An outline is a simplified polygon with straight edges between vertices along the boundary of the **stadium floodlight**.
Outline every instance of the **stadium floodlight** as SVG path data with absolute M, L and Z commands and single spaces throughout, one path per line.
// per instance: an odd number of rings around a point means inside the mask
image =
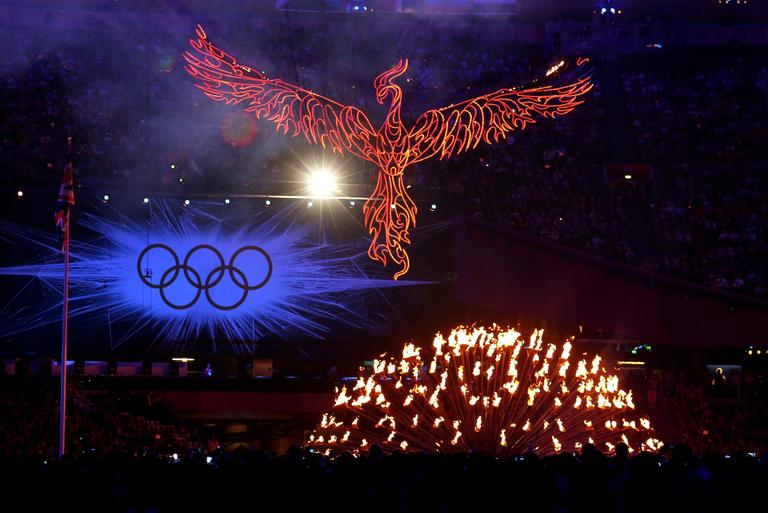
M 310 195 L 315 198 L 325 198 L 333 196 L 336 191 L 336 179 L 333 173 L 323 168 L 320 168 L 313 171 L 308 178 L 308 185 Z

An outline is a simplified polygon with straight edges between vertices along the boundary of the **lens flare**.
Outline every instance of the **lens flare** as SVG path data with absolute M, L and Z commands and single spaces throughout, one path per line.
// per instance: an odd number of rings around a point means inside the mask
M 234 148 L 243 148 L 249 146 L 255 139 L 258 133 L 258 127 L 254 117 L 246 113 L 234 111 L 225 117 L 220 126 L 220 132 L 223 140 L 230 146 Z

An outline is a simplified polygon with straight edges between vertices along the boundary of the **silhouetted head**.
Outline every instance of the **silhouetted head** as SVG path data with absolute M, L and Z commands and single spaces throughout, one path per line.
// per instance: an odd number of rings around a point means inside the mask
M 379 104 L 383 104 L 389 94 L 395 94 L 400 92 L 400 87 L 393 83 L 394 79 L 404 74 L 408 66 L 408 59 L 402 59 L 394 67 L 377 76 L 374 82 L 376 93 L 376 98 Z
M 369 459 L 374 460 L 381 460 L 384 456 L 382 448 L 378 444 L 373 444 L 369 447 L 368 454 Z
M 627 444 L 621 442 L 616 445 L 615 450 L 615 459 L 621 461 L 625 461 L 628 459 L 629 451 Z

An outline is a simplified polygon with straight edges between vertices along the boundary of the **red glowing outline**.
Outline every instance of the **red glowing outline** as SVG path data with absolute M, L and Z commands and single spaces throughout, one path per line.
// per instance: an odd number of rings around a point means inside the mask
M 401 268 L 392 276 L 395 280 L 408 272 L 410 261 L 403 244 L 409 244 L 409 229 L 415 226 L 417 207 L 407 193 L 402 176 L 406 166 L 437 156 L 441 159 L 457 155 L 475 148 L 482 142 L 490 144 L 503 140 L 508 133 L 536 122 L 534 115 L 549 118 L 569 113 L 584 100 L 578 99 L 593 87 L 587 74 L 572 84 L 559 87 L 545 86 L 520 90 L 503 89 L 443 108 L 430 110 L 421 115 L 409 130 L 401 121 L 402 89 L 393 82 L 408 69 L 407 58 L 377 77 L 374 82 L 378 102 L 382 104 L 389 98 L 390 106 L 385 122 L 377 132 L 361 109 L 339 103 L 308 90 L 277 79 L 270 79 L 251 68 L 238 63 L 236 59 L 209 42 L 202 27 L 197 27 L 197 39 L 189 42 L 200 57 L 185 51 L 186 71 L 198 80 L 197 87 L 213 100 L 233 104 L 245 103 L 245 111 L 274 122 L 280 132 L 293 136 L 303 135 L 308 142 L 327 147 L 340 154 L 349 153 L 376 165 L 379 172 L 375 190 L 363 207 L 365 225 L 372 239 L 368 255 L 386 266 L 388 257 Z M 577 67 L 585 64 L 590 59 L 578 58 Z

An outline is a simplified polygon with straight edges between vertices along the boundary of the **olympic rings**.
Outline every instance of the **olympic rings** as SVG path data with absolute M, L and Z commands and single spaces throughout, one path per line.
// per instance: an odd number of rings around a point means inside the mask
M 202 244 L 195 246 L 188 251 L 182 263 L 175 251 L 166 244 L 156 243 L 149 245 L 142 250 L 137 260 L 137 272 L 142 283 L 151 288 L 159 290 L 161 299 L 169 307 L 178 310 L 184 310 L 192 307 L 199 299 L 203 292 L 210 305 L 219 310 L 226 311 L 236 309 L 246 301 L 249 292 L 259 289 L 266 285 L 271 278 L 273 271 L 273 262 L 268 253 L 260 247 L 253 245 L 243 246 L 234 252 L 226 264 L 222 253 L 213 246 L 208 244 Z M 267 271 L 263 279 L 254 285 L 249 285 L 245 272 L 235 265 L 236 258 L 246 251 L 254 251 L 263 256 L 267 264 Z M 162 249 L 172 257 L 174 264 L 164 271 L 158 284 L 150 282 L 152 274 L 149 267 L 142 273 L 142 261 L 149 251 L 155 249 Z M 211 295 L 211 289 L 220 283 L 224 276 L 226 270 L 233 284 L 242 290 L 240 298 L 233 305 L 221 305 L 214 300 Z M 165 292 L 166 288 L 174 283 L 181 273 L 189 284 L 196 289 L 196 293 L 192 300 L 183 304 L 176 304 L 169 300 Z M 189 264 L 193 254 L 201 250 L 211 251 L 219 261 L 219 265 L 214 267 L 203 281 L 199 272 Z

